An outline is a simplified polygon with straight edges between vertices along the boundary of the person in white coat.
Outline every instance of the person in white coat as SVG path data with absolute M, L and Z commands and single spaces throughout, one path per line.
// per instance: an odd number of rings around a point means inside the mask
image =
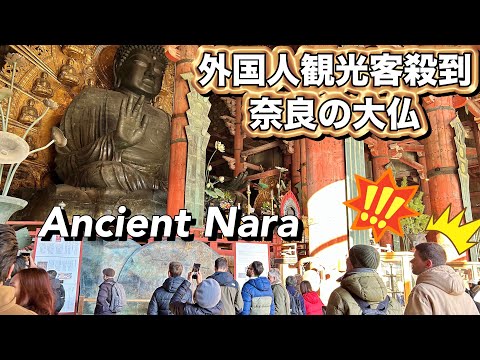
M 463 280 L 450 266 L 446 265 L 447 255 L 441 244 L 430 242 L 418 244 L 415 248 L 414 258 L 411 261 L 413 274 L 418 275 L 416 284 L 409 296 L 408 303 L 405 310 L 405 315 L 480 315 L 472 298 L 465 292 Z

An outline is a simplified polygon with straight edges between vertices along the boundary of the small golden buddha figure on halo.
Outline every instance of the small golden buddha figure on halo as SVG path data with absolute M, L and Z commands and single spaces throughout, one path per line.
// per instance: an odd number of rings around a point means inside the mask
M 76 86 L 79 84 L 80 80 L 79 76 L 78 76 L 74 67 L 73 68 L 74 62 L 74 60 L 69 58 L 66 63 L 62 66 L 58 75 L 58 80 L 63 84 L 71 87 Z
M 45 71 L 40 74 L 40 77 L 35 80 L 32 88 L 31 92 L 36 95 L 43 98 L 51 98 L 53 95 L 53 90 L 48 80 L 48 75 Z
M 63 45 L 62 48 L 62 52 L 69 57 L 75 59 L 81 59 L 83 58 L 85 54 L 85 50 L 81 47 L 77 45 Z
M 18 119 L 18 121 L 24 124 L 30 125 L 33 122 L 39 117 L 38 112 L 34 105 L 35 105 L 35 101 L 32 99 L 28 99 L 25 106 L 22 107 Z

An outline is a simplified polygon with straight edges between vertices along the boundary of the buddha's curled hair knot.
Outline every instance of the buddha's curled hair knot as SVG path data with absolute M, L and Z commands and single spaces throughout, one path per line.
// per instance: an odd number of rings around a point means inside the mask
M 168 60 L 165 54 L 165 50 L 162 46 L 158 45 L 121 45 L 116 52 L 114 64 L 116 69 L 119 69 L 123 64 L 130 54 L 133 51 L 137 49 L 142 49 L 150 52 L 153 54 L 158 56 L 158 62 L 159 60 L 164 68 L 168 65 Z

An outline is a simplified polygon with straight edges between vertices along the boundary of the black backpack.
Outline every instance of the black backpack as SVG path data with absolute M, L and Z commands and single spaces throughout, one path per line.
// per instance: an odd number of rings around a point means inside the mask
M 353 294 L 351 294 L 351 295 L 357 303 L 359 307 L 360 307 L 362 311 L 362 315 L 387 315 L 387 311 L 390 300 L 390 298 L 388 294 L 385 299 L 381 302 L 378 304 L 377 308 L 373 309 L 368 302 L 364 300 Z
M 302 296 L 297 290 L 293 296 L 289 291 L 290 302 L 291 314 L 292 315 L 305 315 L 303 312 L 301 302 L 299 297 Z

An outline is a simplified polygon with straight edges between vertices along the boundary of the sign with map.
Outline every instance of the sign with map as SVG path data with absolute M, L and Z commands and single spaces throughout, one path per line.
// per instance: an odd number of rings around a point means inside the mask
M 50 241 L 41 241 L 41 237 L 36 237 L 33 254 L 34 261 L 39 268 L 44 268 L 46 271 L 53 270 L 57 271 L 57 277 L 62 283 L 65 290 L 65 303 L 59 314 L 76 314 L 79 285 L 80 283 L 80 274 L 82 247 L 83 241 L 66 241 L 58 235 L 54 235 Z

